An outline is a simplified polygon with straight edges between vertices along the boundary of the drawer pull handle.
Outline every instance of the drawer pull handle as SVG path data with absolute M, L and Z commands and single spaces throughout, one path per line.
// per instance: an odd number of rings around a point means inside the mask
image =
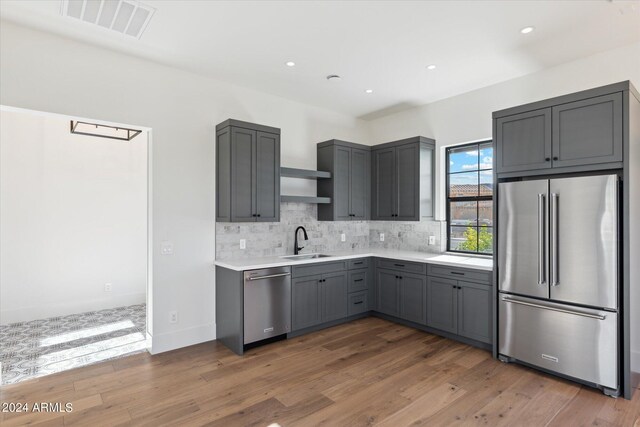
M 354 305 L 362 304 L 364 302 L 362 301 L 357 301 L 359 302 L 354 302 Z
M 452 271 L 450 273 L 454 275 L 459 275 L 463 276 L 466 274 L 462 272 L 458 272 Z
M 405 265 L 403 264 L 396 264 L 398 263 L 394 264 L 394 266 L 399 267 L 405 267 Z
M 361 261 L 359 262 L 354 262 L 354 265 L 360 265 L 364 263 Z
M 355 279 L 354 282 L 359 282 L 363 281 L 363 279 Z

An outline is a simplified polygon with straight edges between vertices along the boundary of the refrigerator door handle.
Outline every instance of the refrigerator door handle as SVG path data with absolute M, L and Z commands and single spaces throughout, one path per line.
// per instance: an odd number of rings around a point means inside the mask
M 538 284 L 542 285 L 546 283 L 545 266 L 546 268 L 545 255 L 545 228 L 546 222 L 545 199 L 545 194 L 540 193 L 538 196 Z
M 559 267 L 558 256 L 558 237 L 559 233 L 558 226 L 558 206 L 559 198 L 557 193 L 552 193 L 550 201 L 551 229 L 550 233 L 551 237 L 551 273 L 550 271 L 551 279 L 551 286 L 558 286 L 558 271 Z
M 583 312 L 564 309 L 557 307 L 547 306 L 545 305 L 516 300 L 503 296 L 502 301 L 510 303 L 528 306 L 536 308 L 559 312 L 567 314 L 575 315 L 594 319 L 601 320 L 605 320 L 606 316 L 602 315 L 592 314 Z

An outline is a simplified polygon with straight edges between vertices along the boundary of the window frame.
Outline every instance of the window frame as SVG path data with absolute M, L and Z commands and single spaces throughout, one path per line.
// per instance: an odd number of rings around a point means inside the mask
M 494 206 L 495 186 L 492 180 L 492 196 L 480 196 L 480 172 L 485 171 L 492 171 L 492 177 L 495 169 L 495 151 L 492 140 L 484 140 L 474 142 L 444 147 L 445 151 L 445 205 L 446 235 L 447 240 L 446 251 L 458 254 L 468 254 L 487 257 L 493 257 L 495 252 L 495 244 L 491 252 L 467 251 L 455 249 L 451 249 L 451 202 L 477 202 L 476 213 L 476 218 L 477 240 L 479 236 L 480 225 L 478 224 L 480 205 L 479 201 L 492 201 L 492 209 L 495 214 Z M 478 195 L 465 197 L 450 197 L 450 176 L 453 175 L 468 172 L 478 172 Z M 469 148 L 476 147 L 478 154 L 478 169 L 471 171 L 466 171 L 450 172 L 450 162 L 449 158 L 451 150 L 456 150 L 462 148 Z M 489 169 L 480 169 L 480 146 L 488 143 L 492 144 L 492 167 Z M 491 226 L 493 236 L 495 236 L 495 225 Z M 495 223 L 495 217 L 491 220 Z

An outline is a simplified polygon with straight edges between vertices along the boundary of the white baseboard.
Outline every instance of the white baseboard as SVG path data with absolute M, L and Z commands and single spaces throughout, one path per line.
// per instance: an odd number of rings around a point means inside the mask
M 157 354 L 209 341 L 216 339 L 216 324 L 211 324 L 201 325 L 194 327 L 176 331 L 160 334 L 154 334 L 151 338 L 152 344 L 150 350 L 151 354 Z
M 631 371 L 633 372 L 640 373 L 640 351 L 631 351 Z
M 12 323 L 21 322 L 80 313 L 86 312 L 132 305 L 141 304 L 146 302 L 146 292 L 121 295 L 116 295 L 105 298 L 90 300 L 74 300 L 71 298 L 63 303 L 56 303 L 0 310 L 0 324 L 4 325 Z

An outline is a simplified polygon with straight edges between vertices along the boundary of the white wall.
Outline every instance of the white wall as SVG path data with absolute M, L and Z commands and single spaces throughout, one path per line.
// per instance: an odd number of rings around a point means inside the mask
M 146 132 L 127 142 L 70 134 L 69 121 L 64 118 L 0 110 L 0 324 L 31 320 L 141 303 L 146 300 L 147 240 L 147 150 Z M 104 293 L 104 283 L 112 283 L 112 292 Z
M 630 45 L 584 58 L 522 77 L 378 119 L 369 123 L 372 143 L 378 143 L 420 134 L 429 137 L 435 138 L 438 146 L 437 175 L 439 183 L 444 182 L 444 146 L 483 139 L 492 139 L 492 124 L 491 115 L 493 111 L 625 80 L 629 80 L 640 90 L 640 42 Z M 640 373 L 640 322 L 637 317 L 640 312 L 640 283 L 636 282 L 632 293 L 631 304 L 633 331 L 632 349 L 633 370 Z M 443 185 L 438 184 L 436 193 L 437 201 L 437 219 L 445 219 Z
M 625 80 L 631 80 L 637 88 L 640 87 L 640 43 L 634 44 L 567 63 L 515 79 L 384 117 L 369 122 L 369 128 L 372 144 L 418 135 L 435 138 L 438 148 L 437 175 L 442 183 L 443 157 L 442 147 L 454 144 L 492 138 L 492 112 L 506 108 Z M 444 219 L 444 204 L 439 202 L 437 219 Z M 438 184 L 436 194 L 438 202 L 443 200 L 442 186 Z
M 0 28 L 0 104 L 124 123 L 133 123 L 152 128 L 152 152 L 153 276 L 153 351 L 158 352 L 212 339 L 215 335 L 214 314 L 214 270 L 212 266 L 215 251 L 214 196 L 214 126 L 229 117 L 282 128 L 282 164 L 286 166 L 315 168 L 316 142 L 332 138 L 366 142 L 367 134 L 364 122 L 323 109 L 309 106 L 267 94 L 238 87 L 175 69 L 2 21 Z M 174 256 L 159 255 L 159 242 L 170 239 L 174 246 Z M 179 310 L 179 324 L 169 324 L 168 313 L 172 310 Z

